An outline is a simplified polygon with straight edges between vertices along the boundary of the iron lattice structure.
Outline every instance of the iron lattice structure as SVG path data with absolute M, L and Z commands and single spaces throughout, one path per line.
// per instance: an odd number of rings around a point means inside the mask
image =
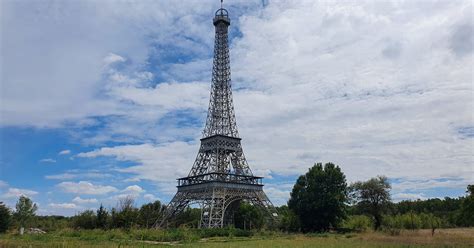
M 177 192 L 168 205 L 165 214 L 160 222 L 155 223 L 155 227 L 163 227 L 190 204 L 199 203 L 201 207 L 201 213 L 200 228 L 220 228 L 233 223 L 233 213 L 242 201 L 246 201 L 265 210 L 272 219 L 276 219 L 278 215 L 273 205 L 263 190 L 262 177 L 254 176 L 245 158 L 238 133 L 234 111 L 232 95 L 230 65 L 228 41 L 228 29 L 230 22 L 227 10 L 221 7 L 215 14 L 213 21 L 215 28 L 215 42 L 213 64 L 211 93 L 208 114 L 199 151 L 193 166 L 188 176 L 178 179 Z

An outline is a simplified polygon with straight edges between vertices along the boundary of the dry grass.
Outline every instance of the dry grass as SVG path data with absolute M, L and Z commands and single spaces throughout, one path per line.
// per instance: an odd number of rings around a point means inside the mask
M 377 232 L 370 232 L 358 235 L 356 238 L 368 242 L 392 243 L 410 245 L 426 245 L 438 247 L 474 247 L 474 228 L 455 228 L 451 229 L 437 229 L 433 237 L 431 234 L 431 230 L 425 229 L 412 231 L 408 230 L 402 230 L 400 235 L 393 235 Z
M 5 235 L 0 236 L 0 248 L 7 247 L 95 247 L 99 248 L 118 247 L 167 247 L 171 246 L 188 247 L 226 247 L 230 248 L 245 247 L 273 247 L 277 248 L 294 247 L 329 247 L 349 247 L 353 248 L 372 247 L 453 247 L 474 247 L 474 228 L 458 228 L 454 229 L 445 229 L 437 230 L 433 237 L 430 230 L 403 231 L 398 235 L 394 236 L 380 232 L 355 233 L 347 234 L 310 234 L 306 235 L 300 234 L 282 234 L 275 236 L 255 236 L 250 238 L 242 237 L 221 237 L 204 239 L 197 241 L 183 242 L 160 242 L 132 240 L 124 237 L 122 238 L 107 240 L 100 239 L 96 240 L 86 240 L 73 237 L 61 237 L 49 235 L 35 236 L 28 237 L 28 234 L 22 237 Z

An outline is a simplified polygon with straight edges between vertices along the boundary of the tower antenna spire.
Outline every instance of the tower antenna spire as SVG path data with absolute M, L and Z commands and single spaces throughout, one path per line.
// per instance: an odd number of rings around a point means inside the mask
M 221 10 L 223 7 L 223 0 L 219 0 L 221 1 Z

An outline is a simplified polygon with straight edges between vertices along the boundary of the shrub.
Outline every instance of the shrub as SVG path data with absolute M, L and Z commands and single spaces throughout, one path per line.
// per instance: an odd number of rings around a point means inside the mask
M 164 207 L 159 200 L 155 201 L 155 202 L 142 205 L 140 209 L 139 210 L 139 222 L 141 227 L 150 228 L 157 220 L 161 219 L 162 216 L 165 209 L 165 205 Z
M 383 232 L 389 233 L 391 235 L 399 235 L 400 233 L 400 229 L 402 229 L 403 225 L 400 218 L 396 216 L 385 215 L 382 219 L 382 224 L 381 228 Z
M 295 213 L 286 206 L 282 206 L 278 208 L 277 208 L 280 216 L 279 229 L 283 231 L 290 232 L 295 232 L 299 231 L 301 226 L 299 218 Z
M 402 227 L 406 229 L 410 229 L 412 230 L 419 229 L 422 227 L 422 223 L 421 219 L 418 215 L 413 212 L 411 212 L 401 215 L 397 215 L 396 218 L 400 218 L 401 219 Z
M 253 232 L 249 230 L 237 229 L 233 229 L 232 235 L 236 237 L 249 237 L 253 235 Z
M 12 217 L 10 209 L 3 204 L 3 202 L 0 202 L 0 233 L 3 233 L 7 231 L 11 223 L 11 217 Z
M 122 228 L 129 229 L 136 226 L 138 223 L 138 218 L 139 214 L 138 209 L 134 207 L 134 201 L 131 197 L 127 197 L 120 200 L 118 204 L 118 209 L 112 208 L 110 216 L 111 216 L 108 226 L 114 228 Z
M 344 221 L 343 227 L 346 228 L 357 231 L 365 231 L 371 229 L 372 229 L 374 224 L 372 219 L 365 215 L 352 215 L 354 216 L 349 216 L 349 218 L 348 219 Z
M 87 229 L 92 229 L 96 228 L 96 219 L 97 219 L 95 214 L 94 211 L 90 210 L 87 210 L 80 213 L 73 218 L 73 226 L 74 228 Z
M 260 209 L 255 206 L 245 202 L 241 202 L 237 209 L 237 210 L 234 215 L 234 221 L 235 227 L 237 227 L 243 229 L 261 229 L 263 226 L 264 222 L 264 218 L 263 214 Z
M 107 221 L 109 216 L 108 211 L 104 208 L 102 203 L 97 211 L 97 221 L 96 226 L 99 228 L 106 229 L 107 227 Z

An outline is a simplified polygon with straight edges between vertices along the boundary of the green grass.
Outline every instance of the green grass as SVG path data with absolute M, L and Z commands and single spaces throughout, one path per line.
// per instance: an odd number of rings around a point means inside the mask
M 103 248 L 116 247 L 166 247 L 178 245 L 184 247 L 274 247 L 373 247 L 474 247 L 474 228 L 457 229 L 445 229 L 437 231 L 436 235 L 432 237 L 429 230 L 403 231 L 399 235 L 393 236 L 385 233 L 375 232 L 337 234 L 333 233 L 313 234 L 288 234 L 264 231 L 260 232 L 251 232 L 234 229 L 212 230 L 186 229 L 154 230 L 140 229 L 127 231 L 121 230 L 75 230 L 67 229 L 40 235 L 27 234 L 22 236 L 13 233 L 0 235 L 0 247 L 59 247 L 63 248 L 70 247 L 99 247 Z

